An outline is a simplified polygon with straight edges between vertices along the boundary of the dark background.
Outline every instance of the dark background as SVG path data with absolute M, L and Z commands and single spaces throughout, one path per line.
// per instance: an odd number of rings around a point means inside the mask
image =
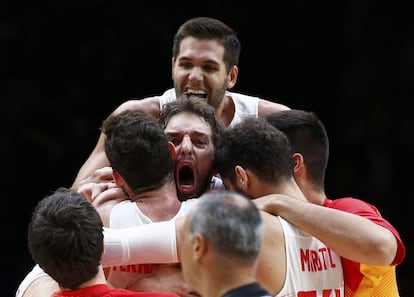
M 3 296 L 13 296 L 18 284 L 33 265 L 26 243 L 26 230 L 32 210 L 37 201 L 59 186 L 71 186 L 77 172 L 95 145 L 102 120 L 116 107 L 128 98 L 160 94 L 171 85 L 171 56 L 172 38 L 179 25 L 189 18 L 202 15 L 215 17 L 225 22 L 237 31 L 242 44 L 239 79 L 234 90 L 286 104 L 291 107 L 315 111 L 321 118 L 330 134 L 331 154 L 327 177 L 327 192 L 331 198 L 349 195 L 361 198 L 376 205 L 384 216 L 399 230 L 407 249 L 406 260 L 397 269 L 401 296 L 409 297 L 410 282 L 414 279 L 413 251 L 414 235 L 408 206 L 412 198 L 412 175 L 414 144 L 411 103 L 414 93 L 414 34 L 413 1 L 306 1 L 293 0 L 263 5 L 256 0 L 244 6 L 238 1 L 229 3 L 217 0 L 205 2 L 109 1 L 105 0 L 21 1 L 0 1 L 0 60 L 1 138 L 2 221 L 0 290 Z

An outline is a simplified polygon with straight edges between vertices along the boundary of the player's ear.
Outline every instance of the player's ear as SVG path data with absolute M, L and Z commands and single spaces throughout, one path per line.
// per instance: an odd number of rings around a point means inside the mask
M 236 183 L 241 189 L 245 190 L 249 183 L 249 178 L 247 174 L 245 169 L 241 166 L 237 165 L 234 170 L 235 170 L 236 179 Z
M 294 167 L 295 174 L 296 173 L 300 170 L 304 170 L 303 169 L 305 165 L 304 163 L 304 159 L 302 155 L 303 154 L 298 153 L 295 153 L 292 155 Z
M 123 187 L 126 183 L 123 178 L 118 172 L 117 170 L 113 169 L 113 172 L 112 172 L 115 184 L 120 187 Z
M 228 76 L 229 78 L 227 88 L 229 89 L 233 88 L 237 81 L 238 73 L 238 68 L 235 64 L 230 71 L 229 75 Z
M 174 72 L 175 62 L 175 58 L 173 57 L 171 61 L 171 77 L 173 81 L 174 79 Z
M 196 234 L 196 235 L 193 240 L 192 243 L 193 256 L 196 261 L 198 261 L 204 257 L 204 256 L 208 251 L 208 241 L 200 234 Z
M 172 159 L 175 162 L 177 156 L 177 152 L 173 143 L 169 141 L 168 144 L 168 145 Z

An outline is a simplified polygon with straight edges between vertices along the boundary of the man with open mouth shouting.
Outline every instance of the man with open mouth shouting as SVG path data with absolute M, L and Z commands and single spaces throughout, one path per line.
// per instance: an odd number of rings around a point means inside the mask
M 107 119 L 103 125 L 103 130 L 106 135 L 105 149 L 112 166 L 106 168 L 114 182 L 85 184 L 79 189 L 97 209 L 105 226 L 113 228 L 123 228 L 143 225 L 161 221 L 167 221 L 186 212 L 196 199 L 187 199 L 191 197 L 197 197 L 210 189 L 212 174 L 212 163 L 214 158 L 215 142 L 222 126 L 215 117 L 214 108 L 198 97 L 183 95 L 176 101 L 167 105 L 162 117 L 162 127 L 157 119 L 140 111 L 126 111 Z M 198 295 L 183 284 L 180 268 L 170 266 L 163 268 L 149 262 L 141 264 L 106 266 L 106 281 L 112 286 L 118 288 L 127 288 L 133 291 L 166 291 L 175 292 L 183 297 Z M 38 269 L 30 273 L 19 288 L 18 296 L 43 297 L 36 288 L 42 288 L 42 293 L 54 289 L 44 273 Z M 152 278 L 148 276 L 161 270 L 158 274 Z M 177 190 L 173 175 L 177 177 Z M 161 128 L 169 126 L 165 133 Z
M 222 188 L 221 180 L 214 176 L 212 165 L 214 154 L 214 149 L 217 136 L 223 126 L 216 120 L 214 108 L 192 95 L 183 94 L 180 98 L 181 100 L 173 101 L 165 105 L 161 113 L 160 120 L 167 138 L 176 147 L 176 156 L 173 156 L 175 163 L 174 173 L 178 196 L 180 200 L 184 200 L 198 197 L 205 192 L 209 190 Z

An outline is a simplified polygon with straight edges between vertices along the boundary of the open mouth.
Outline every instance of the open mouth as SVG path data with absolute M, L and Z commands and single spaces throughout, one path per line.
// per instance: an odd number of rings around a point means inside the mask
M 201 91 L 190 89 L 189 89 L 185 92 L 188 94 L 192 96 L 198 97 L 202 99 L 206 99 L 207 97 L 207 93 L 204 93 L 206 92 L 199 90 Z
M 195 162 L 184 160 L 176 162 L 175 178 L 176 186 L 179 193 L 187 195 L 189 194 L 193 194 L 196 188 L 197 175 L 194 163 Z
M 192 96 L 194 96 L 202 99 L 206 99 L 207 98 L 207 94 L 201 94 L 191 93 L 187 93 L 190 94 Z

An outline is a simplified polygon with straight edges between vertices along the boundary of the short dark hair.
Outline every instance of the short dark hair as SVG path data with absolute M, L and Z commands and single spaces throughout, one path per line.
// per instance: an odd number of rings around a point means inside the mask
M 31 221 L 28 228 L 28 244 L 30 252 L 34 261 L 62 287 L 74 290 L 79 288 L 81 284 L 91 279 L 97 274 L 100 264 L 103 248 L 103 225 L 99 215 L 95 208 L 81 194 L 69 189 L 64 188 L 60 188 L 40 201 L 35 208 L 33 212 Z
M 173 179 L 173 162 L 171 154 L 168 148 L 168 141 L 157 119 L 141 111 L 135 110 L 126 110 L 116 115 L 112 115 L 103 123 L 102 130 L 106 135 L 105 146 L 105 151 L 111 165 L 124 179 L 135 195 L 145 191 L 157 189 Z
M 234 168 L 238 165 L 250 170 L 258 176 L 263 181 L 267 183 L 280 183 L 294 177 L 293 162 L 290 146 L 287 137 L 280 131 L 272 126 L 263 118 L 259 118 L 249 117 L 244 120 L 233 127 L 229 127 L 224 130 L 215 151 L 215 168 L 222 177 L 227 177 L 233 183 L 235 183 L 235 175 Z
M 309 179 L 322 190 L 324 187 L 325 172 L 327 167 L 329 156 L 329 141 L 326 129 L 322 122 L 315 113 L 303 110 L 292 109 L 270 114 L 265 117 L 270 124 L 283 132 L 288 138 L 293 153 L 299 153 L 303 156 Z
M 181 43 L 184 38 L 191 37 L 198 39 L 217 40 L 224 48 L 224 55 L 223 60 L 226 66 L 228 73 L 232 67 L 238 65 L 240 56 L 241 46 L 240 42 L 235 31 L 224 23 L 216 19 L 208 17 L 197 17 L 188 20 L 180 26 L 175 35 L 173 41 L 173 48 L 172 50 L 173 58 L 176 59 L 179 53 Z

